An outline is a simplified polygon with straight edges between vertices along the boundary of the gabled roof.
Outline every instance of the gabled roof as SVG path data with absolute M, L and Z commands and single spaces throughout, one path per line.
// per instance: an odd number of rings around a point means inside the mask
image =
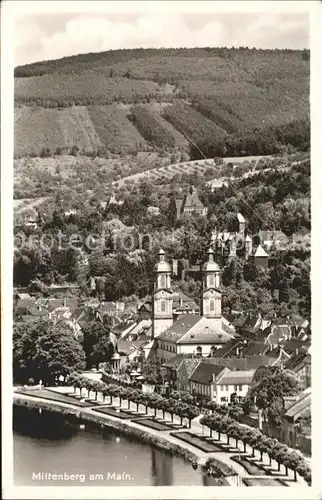
M 296 372 L 302 368 L 306 365 L 311 365 L 311 355 L 307 353 L 304 352 L 300 352 L 299 354 L 291 356 L 291 357 L 287 362 L 286 361 L 285 368 L 293 371 Z
M 21 293 L 17 292 L 16 295 L 17 298 L 21 300 L 30 299 L 32 298 L 30 294 L 28 293 Z
M 192 359 L 192 354 L 178 354 L 171 358 L 171 359 L 166 361 L 162 366 L 173 369 L 178 369 L 182 362 L 186 359 Z
M 22 312 L 20 313 L 26 312 L 28 308 L 30 308 L 34 307 L 36 303 L 36 299 L 35 298 L 32 298 L 28 299 L 19 299 L 17 302 L 16 308 L 17 312 Z
M 193 326 L 188 332 L 180 338 L 178 342 L 182 344 L 223 344 L 232 338 L 232 335 L 225 332 L 222 328 L 222 322 L 220 321 L 209 319 L 202 316 L 198 323 Z
M 261 230 L 258 234 L 262 242 L 277 240 L 283 241 L 287 241 L 289 239 L 288 238 L 283 232 L 279 230 L 275 231 L 265 230 Z
M 260 329 L 261 322 L 259 317 L 257 316 L 248 316 L 246 320 L 242 325 L 240 328 L 241 328 L 242 332 L 254 334 L 254 333 L 259 331 Z
M 302 318 L 301 316 L 297 315 L 293 315 L 288 319 L 288 323 L 292 326 L 294 326 L 300 328 L 306 328 L 310 325 L 309 324 L 308 320 Z
M 255 372 L 255 370 L 249 370 L 245 371 L 239 370 L 235 370 L 237 371 L 230 371 L 224 374 L 217 383 L 219 385 L 237 385 L 241 384 L 246 385 L 250 385 L 252 382 Z
M 240 328 L 244 326 L 248 320 L 248 315 L 246 315 L 242 313 L 242 314 L 237 317 L 233 322 L 233 326 L 236 328 Z
M 236 348 L 240 347 L 244 347 L 244 343 L 241 340 L 233 338 L 228 341 L 221 349 L 218 349 L 214 352 L 213 357 L 218 358 L 224 358 L 228 356 L 232 353 L 235 352 Z
M 272 365 L 276 358 L 271 358 L 267 356 L 263 355 L 254 355 L 256 356 L 238 357 L 236 356 L 220 358 L 221 357 L 204 358 L 205 362 L 212 364 L 217 365 L 227 366 L 231 371 L 238 370 L 256 370 L 260 366 L 268 366 Z
M 199 315 L 188 314 L 179 317 L 175 323 L 168 329 L 157 337 L 157 340 L 166 340 L 176 342 L 180 339 L 194 326 L 199 322 L 202 317 Z
M 286 419 L 293 422 L 302 417 L 310 413 L 311 409 L 311 390 L 305 390 L 301 395 L 287 410 L 285 414 Z
M 201 362 L 193 371 L 189 378 L 190 381 L 203 384 L 210 384 L 214 381 L 214 377 L 218 377 L 223 371 L 228 369 L 227 368 L 219 365 L 212 365 L 207 363 Z
M 283 347 L 286 352 L 290 354 L 296 353 L 296 351 L 301 351 L 305 352 L 309 349 L 310 345 L 310 341 L 308 340 L 304 341 L 300 339 L 294 338 L 289 338 L 291 339 L 287 340 Z
M 188 377 L 190 377 L 194 370 L 200 362 L 200 359 L 198 358 L 193 358 L 189 359 L 184 359 L 181 364 L 180 366 L 184 366 L 186 370 Z
M 261 257 L 268 257 L 268 255 L 261 245 L 258 245 L 258 246 L 254 254 L 255 258 L 258 257 L 258 258 Z
M 185 198 L 183 203 L 183 207 L 185 208 L 189 207 L 190 208 L 204 208 L 204 207 L 199 198 L 194 187 L 191 187 L 188 192 Z
M 268 345 L 263 342 L 253 342 L 251 341 L 248 346 L 244 348 L 243 353 L 244 356 L 246 356 L 265 355 L 269 350 L 270 349 Z
M 29 314 L 33 316 L 40 317 L 48 316 L 49 315 L 48 310 L 44 309 L 43 308 L 39 309 L 37 307 L 33 307 L 29 309 Z
M 192 310 L 197 310 L 200 308 L 199 307 L 195 301 L 179 290 L 175 290 L 172 295 L 173 299 L 173 309 L 177 310 L 178 311 L 182 310 L 182 311 L 194 309 Z

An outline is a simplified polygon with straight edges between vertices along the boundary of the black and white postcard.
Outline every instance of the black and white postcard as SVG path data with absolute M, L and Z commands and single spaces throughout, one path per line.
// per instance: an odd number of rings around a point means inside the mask
M 3 498 L 183 498 L 320 498 L 318 456 L 321 445 L 319 434 L 319 378 L 319 287 L 319 212 L 321 165 L 319 137 L 322 6 L 320 2 L 220 2 L 204 1 L 180 2 L 167 0 L 135 2 L 38 2 L 4 1 L 2 7 L 2 223 L 3 457 Z

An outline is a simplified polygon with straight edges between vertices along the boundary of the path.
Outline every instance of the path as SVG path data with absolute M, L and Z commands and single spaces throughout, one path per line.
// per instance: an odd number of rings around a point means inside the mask
M 238 448 L 234 447 L 235 441 L 230 437 L 231 449 L 233 451 L 207 453 L 207 457 L 211 457 L 223 462 L 238 473 L 240 477 L 251 477 L 241 465 L 231 460 L 231 457 L 237 455 L 244 455 L 244 446 L 242 442 L 238 442 Z M 307 485 L 304 479 L 298 475 L 297 483 L 294 480 L 294 475 L 293 471 L 289 470 L 287 476 L 285 467 L 281 466 L 280 472 L 277 471 L 278 465 L 273 459 L 271 469 L 276 470 L 276 475 L 274 471 L 274 476 L 289 481 L 289 486 Z M 202 416 L 201 414 L 191 422 L 191 428 L 187 430 L 198 436 L 209 436 L 209 429 L 201 425 L 199 420 Z M 136 412 L 137 408 L 137 404 L 123 399 L 121 406 L 118 398 L 112 397 L 112 405 L 122 409 L 129 409 Z M 260 452 L 255 450 L 254 459 L 262 465 L 269 467 L 269 459 L 268 455 L 264 454 L 262 463 L 260 457 Z M 147 416 L 154 416 L 156 413 L 156 418 L 163 420 L 163 412 L 160 410 L 156 410 L 148 408 Z M 95 372 L 84 372 L 83 375 L 92 380 L 100 380 L 102 374 Z M 50 389 L 63 393 L 69 393 L 74 392 L 74 387 L 55 387 Z M 227 444 L 227 435 L 221 433 L 221 438 L 218 443 L 223 444 Z M 180 425 L 181 419 L 174 414 L 172 423 Z M 138 407 L 139 412 L 145 414 L 146 410 L 145 406 L 140 404 Z M 252 455 L 252 448 L 247 444 L 246 449 L 246 455 Z M 98 392 L 97 401 L 103 403 L 104 399 L 102 394 Z M 165 420 L 169 422 L 172 416 L 166 412 L 165 415 Z M 167 434 L 169 435 L 172 431 L 162 431 L 162 435 Z M 89 398 L 94 398 L 94 393 L 89 393 Z M 158 431 L 154 431 L 155 435 L 160 435 Z M 187 431 L 186 427 L 183 431 Z M 217 434 L 214 431 L 213 435 Z M 260 477 L 265 477 L 264 475 Z

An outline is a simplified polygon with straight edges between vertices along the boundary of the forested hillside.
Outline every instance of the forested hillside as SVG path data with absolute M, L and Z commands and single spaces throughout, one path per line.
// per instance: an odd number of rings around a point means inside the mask
M 275 153 L 283 145 L 301 149 L 309 148 L 309 59 L 307 51 L 207 48 L 203 49 L 178 49 L 124 50 L 82 55 L 28 65 L 15 68 L 15 101 L 16 105 L 15 134 L 15 156 L 38 155 L 45 151 L 48 155 L 61 150 L 67 154 L 73 149 L 82 153 L 101 151 L 126 154 L 135 151 L 156 149 L 171 150 L 187 148 L 187 138 L 211 154 L 224 155 L 227 149 L 230 154 L 258 154 L 258 150 Z M 292 134 L 282 135 L 281 129 L 292 130 Z M 69 127 L 70 122 L 76 122 L 75 127 Z

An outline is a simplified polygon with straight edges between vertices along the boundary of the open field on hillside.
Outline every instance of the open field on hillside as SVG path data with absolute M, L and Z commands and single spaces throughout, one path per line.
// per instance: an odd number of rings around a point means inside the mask
M 176 101 L 173 106 L 164 109 L 163 116 L 178 130 L 187 138 L 195 142 L 201 142 L 208 138 L 215 138 L 219 140 L 227 135 L 225 131 L 210 120 L 199 113 L 186 103 L 182 101 Z
M 97 150 L 101 145 L 100 138 L 96 132 L 86 107 L 79 106 L 61 109 L 46 109 L 39 107 L 23 107 L 15 108 L 15 128 L 14 132 L 15 142 L 15 154 L 25 156 L 29 154 L 39 155 L 44 150 L 48 149 L 52 152 L 59 152 L 65 149 L 71 149 L 74 145 L 80 150 L 90 151 Z
M 189 145 L 188 142 L 183 135 L 174 128 L 170 123 L 163 119 L 159 113 L 168 108 L 162 108 L 157 110 L 152 108 L 151 104 L 144 104 L 146 105 L 133 106 L 131 110 L 131 119 L 137 128 L 147 141 L 163 149 L 171 149 L 175 148 L 188 149 Z
M 299 150 L 304 150 L 303 130 L 310 125 L 298 122 L 290 134 L 299 137 L 292 142 L 289 131 L 284 137 L 281 131 L 275 134 L 275 128 L 308 119 L 309 110 L 309 86 L 310 68 L 308 51 L 239 49 L 213 48 L 195 49 L 134 49 L 82 55 L 28 65 L 15 69 L 15 105 L 40 106 L 49 110 L 16 111 L 16 126 L 15 151 L 16 155 L 39 153 L 42 148 L 53 151 L 57 148 L 67 149 L 75 144 L 82 150 L 105 147 L 125 154 L 133 148 L 146 148 L 143 138 L 155 148 L 174 147 L 183 150 L 187 147 L 186 135 L 199 145 L 206 142 L 220 148 L 222 138 L 232 139 L 237 145 L 229 148 L 238 154 L 259 154 L 280 153 L 279 146 L 290 144 Z M 130 127 L 128 119 L 122 112 L 131 113 L 130 105 L 140 105 L 141 111 L 136 112 L 135 127 Z M 105 106 L 115 103 L 120 112 L 107 108 L 96 110 L 95 106 Z M 93 108 L 88 110 L 70 112 L 70 108 L 75 105 Z M 255 148 L 251 136 L 257 128 L 260 136 L 254 141 L 261 146 Z M 250 134 L 249 142 L 244 140 L 242 149 L 238 144 L 244 133 Z M 55 113 L 63 111 L 59 107 L 68 108 L 67 115 Z M 209 150 L 205 155 L 212 156 Z
M 93 124 L 101 140 L 103 146 L 114 153 L 132 153 L 138 150 L 143 150 L 146 146 L 146 142 L 142 136 L 129 120 L 127 111 L 118 107 L 114 105 L 109 106 L 89 106 L 88 111 Z

